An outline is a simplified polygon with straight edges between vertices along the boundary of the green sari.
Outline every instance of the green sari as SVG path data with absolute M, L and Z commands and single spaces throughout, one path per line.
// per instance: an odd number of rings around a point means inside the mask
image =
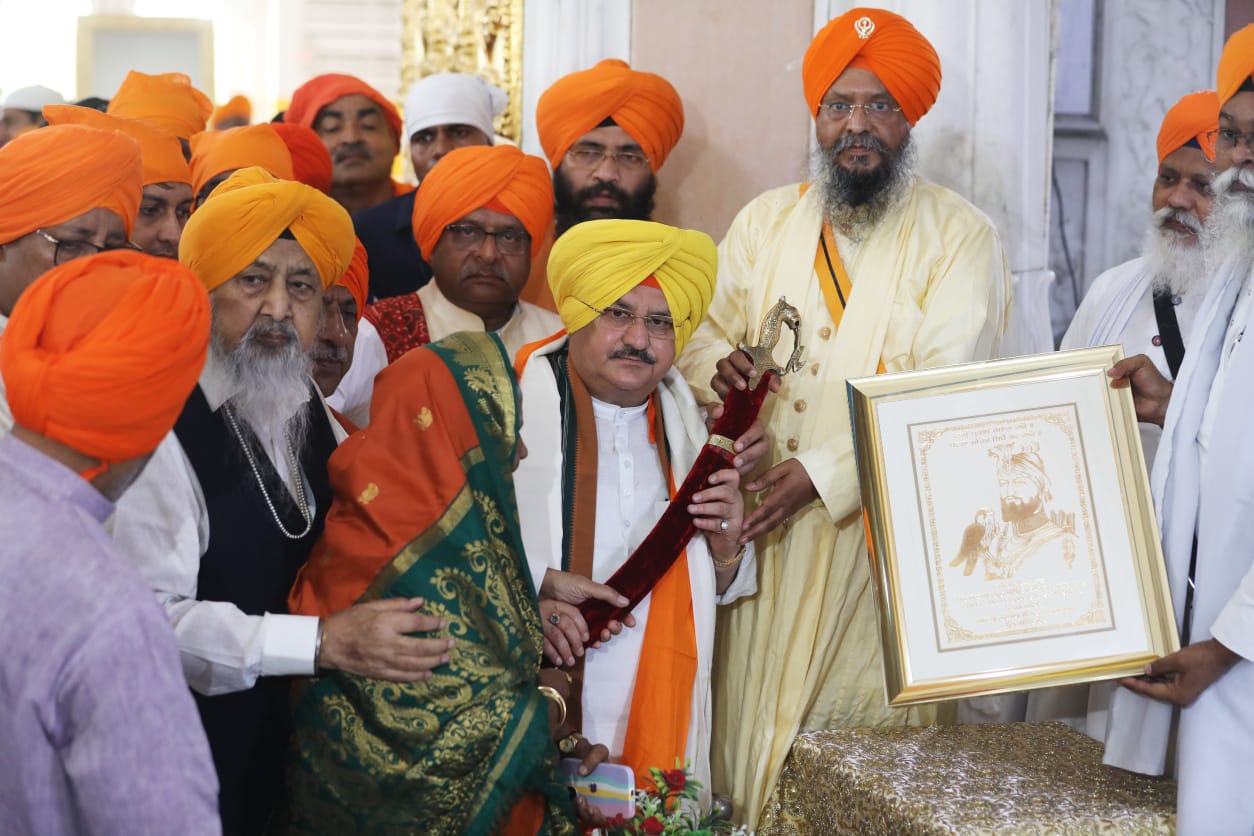
M 288 772 L 289 797 L 281 830 L 304 833 L 492 834 L 509 824 L 516 828 L 528 807 L 537 833 L 575 833 L 568 791 L 558 780 L 545 700 L 537 688 L 543 637 L 533 584 L 523 552 L 511 472 L 519 427 L 517 389 L 507 353 L 495 335 L 462 333 L 408 353 L 381 373 L 376 382 L 372 425 L 344 442 L 329 463 L 335 498 L 322 538 L 292 590 L 291 612 L 327 616 L 355 601 L 421 596 L 426 602 L 420 611 L 443 617 L 456 646 L 428 681 L 396 683 L 331 672 L 300 683 L 294 694 L 294 744 Z

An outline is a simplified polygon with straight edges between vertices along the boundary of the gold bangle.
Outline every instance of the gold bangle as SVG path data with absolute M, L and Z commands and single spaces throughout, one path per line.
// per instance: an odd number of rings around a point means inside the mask
M 559 710 L 559 718 L 556 725 L 559 729 L 565 723 L 567 716 L 567 705 L 562 695 L 553 688 L 549 686 L 542 685 L 537 688 L 543 696 L 556 704 Z
M 730 559 L 726 561 L 721 561 L 713 555 L 711 550 L 711 560 L 716 569 L 729 569 L 738 566 L 743 558 L 747 548 L 747 544 L 741 546 L 737 553 Z

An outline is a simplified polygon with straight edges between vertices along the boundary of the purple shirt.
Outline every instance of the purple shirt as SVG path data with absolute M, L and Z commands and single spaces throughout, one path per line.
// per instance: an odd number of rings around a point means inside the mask
M 47 836 L 75 833 L 146 834 L 218 834 L 217 783 L 205 735 L 183 677 L 172 629 L 152 594 L 133 568 L 115 553 L 103 527 L 114 506 L 73 471 L 11 436 L 0 439 L 0 722 L 0 825 L 5 833 Z

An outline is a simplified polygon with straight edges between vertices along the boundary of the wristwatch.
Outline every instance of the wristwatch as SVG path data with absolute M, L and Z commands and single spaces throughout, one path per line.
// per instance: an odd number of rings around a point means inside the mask
M 571 755 L 583 740 L 583 736 L 577 732 L 573 732 L 565 737 L 558 741 L 559 752 L 563 755 Z

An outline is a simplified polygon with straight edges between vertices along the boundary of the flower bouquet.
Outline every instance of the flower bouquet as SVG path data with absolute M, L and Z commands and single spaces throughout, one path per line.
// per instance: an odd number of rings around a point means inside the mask
M 716 809 L 704 815 L 699 814 L 698 798 L 701 785 L 690 773 L 687 765 L 680 766 L 677 758 L 676 768 L 667 770 L 652 768 L 649 773 L 654 787 L 635 790 L 635 813 L 631 820 L 619 815 L 594 832 L 607 836 L 670 836 L 674 834 L 730 834 L 743 836 L 748 831 L 743 827 L 735 827 Z

